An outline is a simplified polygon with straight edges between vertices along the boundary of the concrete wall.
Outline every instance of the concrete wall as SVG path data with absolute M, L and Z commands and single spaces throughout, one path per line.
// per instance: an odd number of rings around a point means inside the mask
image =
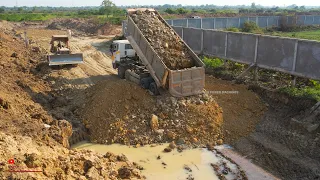
M 279 23 L 280 19 L 283 18 L 283 23 L 285 23 L 289 25 L 320 25 L 320 16 L 308 16 L 302 15 L 300 16 L 295 16 L 297 17 L 289 16 L 284 17 L 276 16 L 268 16 L 246 17 L 231 17 L 207 18 L 203 18 L 202 21 L 202 28 L 205 29 L 223 29 L 231 27 L 242 28 L 244 23 L 248 21 L 256 22 L 258 26 L 262 28 L 273 27 L 279 27 L 281 23 Z M 201 28 L 201 19 L 177 19 L 173 20 L 167 20 L 168 23 L 173 26 L 190 27 L 197 28 Z
M 196 53 L 200 53 L 247 64 L 256 64 L 258 67 L 275 70 L 298 76 L 320 80 L 320 42 L 288 38 L 241 33 L 227 32 L 214 30 L 174 27 L 177 32 L 184 40 Z
M 212 54 L 221 56 L 225 56 L 225 48 L 226 32 L 211 30 L 203 30 L 203 53 L 208 54 Z
M 296 72 L 303 74 L 305 74 L 309 77 L 318 78 L 320 77 L 320 44 L 319 42 L 309 41 L 303 40 L 305 41 L 299 41 L 297 51 L 297 55 Z
M 255 60 L 255 56 L 256 36 L 258 35 L 239 33 L 228 33 L 227 52 L 227 58 L 230 59 L 236 59 L 248 62 L 249 63 L 253 63 Z
M 259 39 L 258 44 L 257 63 L 263 65 L 271 67 L 275 67 L 280 68 L 287 71 L 291 71 L 293 66 L 294 55 L 295 45 L 296 40 L 294 39 L 288 39 L 276 37 L 266 36 L 260 36 Z
M 184 32 L 183 40 L 189 45 L 191 49 L 197 53 L 199 53 L 201 52 L 202 40 L 202 31 L 201 29 L 187 28 L 183 28 L 183 34 Z

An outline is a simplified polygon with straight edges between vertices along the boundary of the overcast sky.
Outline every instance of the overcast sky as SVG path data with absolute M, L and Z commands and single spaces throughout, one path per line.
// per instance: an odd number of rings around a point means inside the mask
M 320 0 L 258 0 L 215 0 L 217 1 L 209 0 L 168 0 L 137 0 L 114 0 L 116 5 L 148 5 L 171 4 L 194 5 L 210 4 L 219 5 L 249 5 L 253 2 L 263 5 L 268 6 L 274 6 L 272 5 L 280 6 L 296 4 L 300 6 L 304 5 L 307 6 L 320 6 Z M 102 0 L 0 0 L 0 6 L 15 6 L 17 1 L 18 6 L 99 6 Z

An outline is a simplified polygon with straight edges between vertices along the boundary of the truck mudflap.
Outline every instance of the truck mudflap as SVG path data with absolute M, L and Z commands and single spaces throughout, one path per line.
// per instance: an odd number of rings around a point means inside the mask
M 49 66 L 58 65 L 76 64 L 80 64 L 84 63 L 83 58 L 83 54 L 79 53 L 77 54 L 68 54 L 52 55 L 48 55 Z
M 169 70 L 169 90 L 170 94 L 176 97 L 182 97 L 200 94 L 203 92 L 205 84 L 205 71 L 203 67 L 193 67 L 195 68 L 191 68 L 184 70 Z

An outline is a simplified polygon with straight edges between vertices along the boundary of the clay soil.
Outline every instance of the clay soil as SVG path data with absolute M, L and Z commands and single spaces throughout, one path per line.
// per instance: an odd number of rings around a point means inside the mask
M 131 15 L 134 21 L 137 25 L 146 38 L 147 40 L 154 49 L 159 56 L 161 60 L 165 63 L 168 68 L 173 70 L 178 69 L 190 68 L 194 66 L 194 62 L 187 50 L 187 48 L 180 39 L 179 36 L 174 33 L 174 31 L 167 26 L 159 19 L 159 15 L 153 12 L 145 11 L 146 12 L 137 11 L 135 14 Z
M 241 153 L 272 173 L 283 179 L 313 179 L 318 177 L 319 158 L 318 154 L 319 140 L 318 134 L 304 134 L 297 130 L 292 130 L 293 126 L 288 126 L 290 119 L 308 107 L 296 108 L 290 106 L 290 97 L 286 104 L 272 101 L 262 93 L 258 95 L 247 86 L 206 76 L 206 95 L 187 98 L 173 98 L 166 94 L 159 97 L 153 97 L 145 90 L 136 85 L 118 78 L 115 71 L 112 67 L 107 47 L 114 35 L 98 36 L 83 36 L 79 35 L 71 39 L 71 47 L 74 52 L 84 53 L 85 63 L 77 66 L 48 67 L 45 56 L 49 48 L 49 42 L 52 35 L 66 33 L 65 31 L 40 28 L 27 28 L 28 37 L 31 41 L 30 47 L 26 49 L 22 40 L 24 28 L 12 30 L 13 24 L 2 23 L 0 27 L 4 27 L 0 34 L 0 143 L 0 178 L 5 179 L 9 178 L 62 179 L 115 179 L 142 178 L 136 166 L 121 155 L 106 154 L 102 155 L 87 151 L 68 150 L 69 142 L 75 143 L 81 140 L 77 137 L 80 131 L 94 142 L 106 144 L 115 143 L 129 144 L 137 146 L 152 143 L 174 142 L 178 146 L 190 145 L 195 147 L 225 143 L 231 144 Z M 39 168 L 42 173 L 35 174 L 31 173 L 13 175 L 3 172 L 9 168 L 7 160 L 11 158 L 16 158 L 16 165 L 29 168 Z M 238 94 L 219 94 L 220 91 L 238 91 Z M 273 95 L 270 99 L 279 99 Z

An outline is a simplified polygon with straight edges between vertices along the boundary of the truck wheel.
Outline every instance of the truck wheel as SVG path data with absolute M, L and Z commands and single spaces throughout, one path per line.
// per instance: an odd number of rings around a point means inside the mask
M 122 66 L 119 66 L 118 69 L 118 77 L 122 79 L 126 78 L 125 77 L 125 73 L 126 69 Z
M 158 88 L 155 82 L 152 82 L 150 85 L 149 90 L 155 95 L 160 95 Z
M 145 89 L 149 89 L 150 85 L 150 83 L 149 78 L 142 78 L 140 81 L 140 85 Z

